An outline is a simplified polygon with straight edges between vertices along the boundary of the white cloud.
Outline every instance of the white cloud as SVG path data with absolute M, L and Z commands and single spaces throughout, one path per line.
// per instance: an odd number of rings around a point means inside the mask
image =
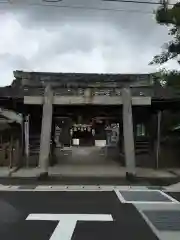
M 122 12 L 103 12 L 63 10 L 51 8 L 20 7 L 12 8 L 7 7 L 2 10 L 0 5 L 0 68 L 0 85 L 6 85 L 12 83 L 12 72 L 17 69 L 31 71 L 80 72 L 114 72 L 118 73 L 127 72 L 148 72 L 155 71 L 158 66 L 147 66 L 154 55 L 160 52 L 160 48 L 163 43 L 169 39 L 167 32 L 167 28 L 157 25 L 152 15 L 144 14 L 134 14 Z M 177 64 L 173 61 L 167 64 L 167 67 L 176 68 Z M 109 2 L 106 6 L 112 6 Z
M 10 54 L 14 55 L 18 55 L 20 54 L 28 59 L 32 57 L 33 55 L 37 50 L 37 44 L 36 37 L 33 31 L 30 31 L 26 29 L 23 29 L 20 24 L 16 19 L 14 15 L 10 14 L 6 14 L 3 16 L 1 16 L 0 23 L 0 30 L 1 28 L 0 35 L 0 54 L 10 53 Z

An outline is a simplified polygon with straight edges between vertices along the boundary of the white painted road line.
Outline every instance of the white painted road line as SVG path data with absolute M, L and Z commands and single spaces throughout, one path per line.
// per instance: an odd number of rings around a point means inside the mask
M 180 205 L 180 202 L 172 197 L 170 196 L 166 193 L 160 190 L 161 194 L 168 198 L 169 199 L 174 203 L 179 203 Z
M 140 209 L 135 205 L 134 205 L 141 215 L 145 221 L 151 229 L 155 235 L 160 239 L 158 240 L 161 240 L 159 232 L 154 226 L 151 222 L 143 212 L 141 209 Z
M 161 190 L 152 189 L 148 189 L 148 187 L 144 186 L 137 186 L 125 185 L 127 186 L 115 185 L 33 185 L 28 186 L 24 185 L 15 185 L 17 186 L 11 185 L 0 185 L 0 191 L 112 191 L 116 190 L 123 191 L 128 191 L 155 192 L 161 192 Z M 170 197 L 167 198 L 171 199 L 173 202 L 177 202 L 176 200 Z M 164 192 L 163 195 L 167 197 L 167 196 Z
M 77 221 L 101 221 L 113 221 L 112 215 L 108 214 L 31 214 L 25 219 L 28 220 L 36 220 L 44 221 L 42 220 L 49 221 L 57 221 L 59 222 L 52 235 L 51 234 L 50 240 L 60 240 L 58 239 L 65 240 L 71 240 L 71 238 L 75 229 Z
M 123 197 L 119 190 L 114 190 L 114 191 L 116 195 L 120 201 L 120 202 L 125 203 L 126 201 Z
M 167 194 L 160 190 L 135 190 L 129 189 L 128 192 L 139 192 L 137 191 L 144 192 L 149 192 L 153 193 L 157 192 L 164 196 L 165 197 L 171 201 L 149 201 L 133 200 L 127 200 L 124 198 L 122 193 L 120 192 L 123 190 L 116 189 L 113 191 L 117 194 L 116 195 L 120 201 L 121 203 L 125 203 L 138 204 L 136 205 L 141 204 L 153 204 L 151 205 L 160 204 L 166 205 L 169 204 L 180 204 L 180 202 Z M 126 189 L 125 191 L 127 191 Z

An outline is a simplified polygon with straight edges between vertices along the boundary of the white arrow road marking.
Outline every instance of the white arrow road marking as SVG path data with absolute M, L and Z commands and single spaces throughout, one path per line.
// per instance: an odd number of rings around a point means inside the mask
M 31 214 L 25 219 L 28 220 L 32 220 L 59 221 L 59 222 L 52 235 L 50 239 L 51 240 L 71 240 L 74 230 L 76 226 L 77 221 L 113 221 L 112 215 L 104 214 Z

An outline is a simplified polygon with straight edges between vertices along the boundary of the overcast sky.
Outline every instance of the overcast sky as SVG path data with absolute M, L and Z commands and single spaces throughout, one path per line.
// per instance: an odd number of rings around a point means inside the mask
M 161 51 L 161 46 L 169 39 L 167 27 L 157 25 L 153 14 L 149 14 L 156 8 L 156 5 L 126 3 L 106 2 L 98 0 L 65 0 L 60 3 L 54 3 L 54 5 L 61 6 L 79 6 L 84 8 L 65 8 L 46 6 L 39 6 L 38 4 L 48 4 L 43 2 L 43 0 L 11 0 L 14 4 L 1 4 L 7 0 L 0 0 L 0 86 L 9 85 L 13 79 L 13 70 L 36 71 L 68 72 L 125 73 L 144 73 L 156 71 L 158 66 L 149 66 L 148 63 L 152 60 L 153 56 Z M 167 68 L 177 68 L 178 66 L 174 60 L 165 65 Z M 92 10 L 95 8 L 105 9 L 128 10 L 126 11 L 112 11 Z M 20 1 L 30 3 L 29 5 L 21 4 Z

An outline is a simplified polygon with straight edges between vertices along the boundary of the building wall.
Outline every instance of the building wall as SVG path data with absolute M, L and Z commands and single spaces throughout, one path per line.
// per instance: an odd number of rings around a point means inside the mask
M 0 166 L 6 166 L 11 168 L 12 167 L 18 166 L 21 164 L 22 156 L 22 134 L 21 129 L 18 125 L 18 124 L 13 125 L 15 126 L 9 126 L 9 128 L 3 131 L 0 131 Z

